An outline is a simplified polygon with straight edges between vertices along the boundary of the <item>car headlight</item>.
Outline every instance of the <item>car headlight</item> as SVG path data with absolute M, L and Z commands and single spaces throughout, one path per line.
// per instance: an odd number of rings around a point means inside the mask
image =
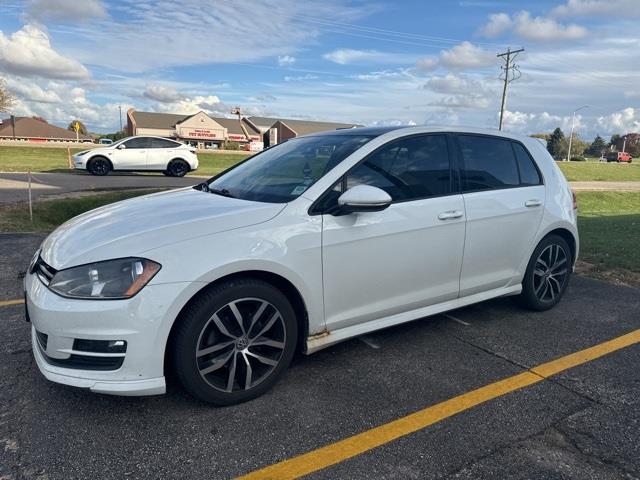
M 87 151 L 82 151 L 77 153 L 77 154 L 74 155 L 76 156 L 83 156 L 90 152 L 90 150 L 85 150 Z
M 51 290 L 65 297 L 91 299 L 124 299 L 133 297 L 151 280 L 160 269 L 161 265 L 150 260 L 139 258 L 123 258 L 93 263 L 61 270 L 55 273 L 48 286 Z

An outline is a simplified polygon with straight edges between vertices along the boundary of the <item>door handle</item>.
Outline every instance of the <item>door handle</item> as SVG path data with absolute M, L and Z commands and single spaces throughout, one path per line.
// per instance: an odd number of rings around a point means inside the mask
M 443 212 L 438 215 L 438 219 L 441 220 L 446 220 L 460 218 L 463 216 L 463 212 L 458 210 L 452 210 L 444 212 Z
M 542 201 L 537 199 L 530 199 L 532 200 L 527 200 L 525 203 L 525 207 L 536 207 L 542 205 Z

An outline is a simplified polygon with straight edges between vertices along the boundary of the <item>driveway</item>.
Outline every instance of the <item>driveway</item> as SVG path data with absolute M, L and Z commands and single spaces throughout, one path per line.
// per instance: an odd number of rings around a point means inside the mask
M 32 195 L 35 200 L 49 196 L 81 191 L 94 191 L 145 188 L 177 188 L 191 186 L 203 181 L 203 178 L 189 176 L 181 178 L 168 177 L 158 173 L 154 174 L 114 173 L 103 177 L 99 177 L 80 172 L 72 173 L 32 173 Z M 0 203 L 10 203 L 27 201 L 28 174 L 24 173 L 0 173 Z
M 25 322 L 22 304 L 0 306 L 0 321 L 4 327 L 0 342 L 0 440 L 0 479 L 170 479 L 228 479 L 290 459 L 300 467 L 296 456 L 327 446 L 329 451 L 304 464 L 313 479 L 426 479 L 437 478 L 478 479 L 632 479 L 640 476 L 640 344 L 632 343 L 587 362 L 584 354 L 565 356 L 640 329 L 640 290 L 615 286 L 575 276 L 562 302 L 550 312 L 538 313 L 520 310 L 510 299 L 500 299 L 389 329 L 345 342 L 308 357 L 298 356 L 281 382 L 264 396 L 248 403 L 218 409 L 192 399 L 171 380 L 168 395 L 144 398 L 111 397 L 50 383 L 40 375 L 32 358 L 29 337 L 30 325 Z M 0 300 L 19 299 L 22 294 L 20 275 L 43 236 L 0 234 Z M 446 403 L 462 394 L 464 402 L 457 412 L 436 406 L 433 419 L 394 440 L 368 435 L 363 453 L 353 456 L 337 442 L 429 407 Z M 497 381 L 530 375 L 533 366 L 561 357 L 565 371 L 473 406 L 474 392 L 492 390 Z M 292 478 L 282 467 L 277 474 L 257 474 L 254 478 Z

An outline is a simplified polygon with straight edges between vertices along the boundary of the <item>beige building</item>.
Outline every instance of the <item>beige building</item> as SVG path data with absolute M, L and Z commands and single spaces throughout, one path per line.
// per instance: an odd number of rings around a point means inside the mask
M 10 140 L 34 142 L 93 142 L 93 138 L 88 135 L 80 134 L 50 124 L 40 119 L 28 117 L 13 117 L 0 120 L 0 140 Z
M 140 135 L 150 135 L 176 139 L 200 148 L 222 148 L 225 141 L 232 141 L 244 144 L 251 142 L 262 142 L 261 133 L 245 120 L 212 117 L 202 111 L 192 115 L 187 115 L 151 112 L 142 112 L 131 109 L 127 113 L 127 132 L 129 136 Z
M 264 146 L 274 145 L 292 138 L 299 136 L 326 131 L 358 127 L 362 125 L 354 124 L 288 119 L 252 116 L 247 118 L 248 122 L 263 135 Z

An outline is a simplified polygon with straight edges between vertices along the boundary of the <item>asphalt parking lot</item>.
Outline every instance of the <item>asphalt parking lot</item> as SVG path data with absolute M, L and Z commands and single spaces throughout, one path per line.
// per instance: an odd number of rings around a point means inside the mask
M 137 398 L 103 396 L 47 382 L 39 373 L 30 353 L 29 329 L 20 304 L 0 307 L 0 321 L 4 327 L 0 340 L 0 440 L 0 479 L 168 478 L 221 479 L 239 476 L 333 443 L 494 382 L 525 372 L 532 367 L 640 329 L 640 290 L 616 286 L 575 276 L 564 300 L 552 311 L 538 314 L 521 310 L 509 299 L 500 299 L 382 331 L 340 344 L 309 357 L 299 356 L 283 380 L 267 395 L 236 407 L 216 408 L 197 402 L 173 384 L 166 396 Z M 479 479 L 640 479 L 640 344 L 635 343 L 554 376 L 493 399 L 352 458 L 312 472 L 308 479 L 419 479 L 442 478 Z M 0 234 L 0 301 L 22 297 L 20 276 L 42 236 Z

